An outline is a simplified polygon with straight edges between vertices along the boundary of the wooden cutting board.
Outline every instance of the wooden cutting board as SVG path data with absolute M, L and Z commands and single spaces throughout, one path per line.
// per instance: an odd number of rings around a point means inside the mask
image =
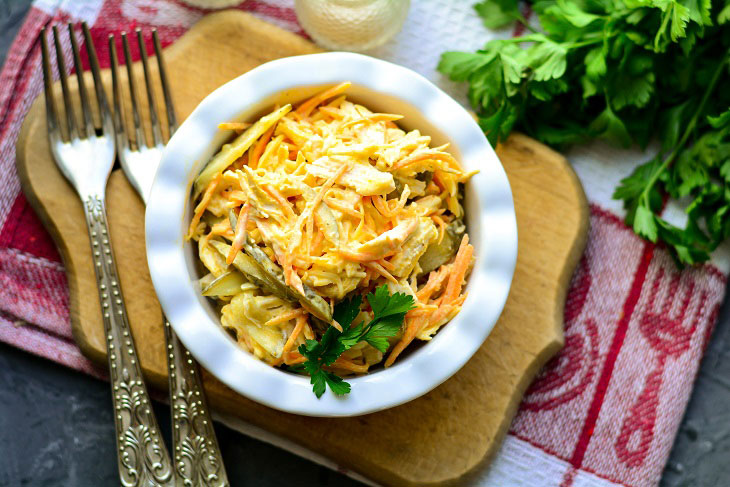
M 422 486 L 459 483 L 494 454 L 507 430 L 524 391 L 543 364 L 563 346 L 563 306 L 570 278 L 584 248 L 588 226 L 588 208 L 579 180 L 562 156 L 526 136 L 515 135 L 497 150 L 508 175 L 514 195 L 519 235 L 518 261 L 512 287 L 504 312 L 486 342 L 460 372 L 435 390 L 405 405 L 365 416 L 341 419 L 311 418 L 284 413 L 259 405 L 235 393 L 206 373 L 205 384 L 212 408 L 235 416 L 299 444 L 381 484 Z M 84 354 L 105 365 L 106 353 L 90 251 L 80 202 L 52 161 L 47 142 L 43 99 L 42 95 L 34 103 L 24 123 L 17 145 L 17 166 L 25 194 L 58 245 L 67 270 L 74 335 Z M 178 118 L 184 118 L 214 88 L 264 62 L 287 56 L 319 51 L 304 39 L 236 10 L 208 15 L 165 52 Z M 144 245 L 143 205 L 119 169 L 109 180 L 108 197 L 109 222 L 130 320 L 145 376 L 154 387 L 167 391 L 161 312 L 147 270 Z

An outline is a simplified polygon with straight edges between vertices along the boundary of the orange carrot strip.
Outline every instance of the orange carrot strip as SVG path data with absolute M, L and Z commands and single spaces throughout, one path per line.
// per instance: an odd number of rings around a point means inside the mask
M 290 320 L 297 318 L 301 315 L 305 313 L 305 310 L 301 308 L 298 308 L 285 313 L 284 313 L 269 320 L 263 325 L 268 326 L 275 326 Z
M 301 332 L 304 326 L 307 322 L 307 318 L 306 315 L 299 315 L 297 319 L 295 326 L 287 340 L 282 350 L 282 353 L 279 359 L 276 360 L 272 365 L 277 366 L 286 361 L 286 356 L 293 345 L 296 339 Z M 286 362 L 288 364 L 290 363 Z
M 372 204 L 378 211 L 381 215 L 387 218 L 391 217 L 392 213 L 381 196 L 377 195 L 372 197 L 371 198 Z
M 346 172 L 352 167 L 353 162 L 349 161 L 341 166 L 323 185 L 315 197 L 311 206 L 308 205 L 306 209 L 299 216 L 295 228 L 300 229 L 302 224 L 312 218 L 313 210 L 321 203 L 324 196 L 328 189 Z M 283 265 L 286 284 L 294 288 L 303 295 L 305 294 L 301 280 L 297 274 L 293 271 L 291 261 L 292 261 L 291 248 L 286 253 Z M 299 241 L 292 248 L 298 247 Z
M 284 363 L 287 365 L 293 365 L 300 364 L 306 361 L 306 358 L 301 355 L 297 352 L 292 351 L 284 355 Z
M 394 121 L 402 119 L 404 117 L 401 115 L 381 113 L 377 113 L 369 116 L 349 121 L 343 124 L 338 128 L 341 130 L 361 123 L 370 122 L 381 122 Z
M 342 103 L 346 100 L 346 95 L 340 95 L 327 103 L 325 106 L 328 107 L 335 108 L 339 108 Z
M 295 340 L 301 332 L 304 326 L 307 322 L 307 316 L 304 314 L 300 314 L 296 319 L 296 324 L 292 332 L 288 338 L 285 344 L 283 350 L 283 354 L 289 351 L 293 345 Z
M 200 202 L 196 207 L 189 228 L 188 233 L 186 236 L 186 241 L 191 239 L 200 220 L 206 208 L 210 202 L 215 191 L 222 177 L 222 173 L 218 173 L 208 185 Z
M 285 283 L 297 291 L 302 295 L 305 295 L 301 279 L 293 268 L 293 256 L 288 252 L 284 257 L 282 265 L 284 271 L 285 279 Z
M 461 171 L 461 167 L 454 157 L 447 153 L 435 152 L 424 152 L 406 158 L 399 161 L 392 166 L 391 170 L 395 170 L 400 169 L 414 163 L 425 160 L 438 160 L 446 163 L 452 166 L 452 168 Z
M 386 269 L 390 271 L 394 270 L 395 268 L 394 264 L 388 261 L 383 258 L 384 259 L 380 259 L 376 262 Z
M 218 125 L 218 129 L 223 130 L 229 130 L 242 131 L 246 129 L 252 125 L 252 123 L 246 122 L 225 122 Z
M 246 203 L 241 209 L 239 213 L 233 241 L 226 259 L 226 263 L 231 266 L 237 254 L 241 249 L 246 239 L 248 218 L 250 207 L 249 203 Z
M 326 198 L 325 203 L 332 208 L 341 211 L 341 212 L 358 219 L 360 219 L 362 215 L 354 209 L 348 207 L 340 202 L 334 198 Z
M 263 185 L 263 189 L 273 197 L 282 207 L 288 218 L 294 218 L 296 215 L 293 210 L 290 203 L 275 187 L 270 184 Z
M 421 313 L 416 314 L 412 312 L 422 310 L 412 310 L 406 317 L 406 330 L 400 341 L 396 345 L 393 349 L 385 362 L 384 366 L 388 367 L 393 364 L 395 360 L 415 338 L 422 328 L 429 323 L 434 321 L 434 315 L 439 314 L 446 315 L 448 310 L 444 305 L 435 310 L 425 310 Z M 415 294 L 420 302 L 423 303 L 428 301 L 431 295 L 439 290 L 443 282 L 448 275 L 453 273 L 451 265 L 442 265 L 439 269 L 431 272 L 425 286 Z M 439 298 L 439 304 L 443 300 Z
M 369 367 L 367 364 L 363 365 L 357 364 L 349 360 L 344 357 L 339 357 L 327 368 L 333 368 L 350 371 L 357 373 L 366 373 Z
M 321 256 L 323 249 L 320 247 L 324 239 L 324 232 L 320 231 L 316 232 L 312 240 L 310 248 L 310 255 L 318 257 Z
M 364 265 L 371 268 L 377 272 L 388 280 L 394 283 L 398 283 L 397 279 L 391 275 L 388 271 L 376 262 L 372 261 L 371 262 L 367 262 L 362 265 Z
M 345 259 L 357 262 L 365 263 L 378 260 L 383 257 L 387 257 L 394 254 L 395 251 L 388 252 L 386 255 L 381 256 L 370 253 L 362 252 L 355 252 L 345 249 L 336 249 L 335 252 Z
M 448 265 L 443 265 L 438 269 L 430 272 L 427 282 L 421 290 L 417 291 L 416 295 L 419 301 L 423 303 L 427 302 L 434 293 L 438 291 L 446 278 L 447 277 L 452 266 Z
M 351 86 L 351 82 L 344 82 L 317 94 L 304 102 L 296 109 L 296 113 L 303 116 L 308 116 L 315 107 L 326 100 L 341 94 Z
M 442 218 L 440 216 L 436 215 L 432 215 L 431 217 L 434 222 L 438 225 L 439 229 L 439 238 L 438 242 L 439 246 L 441 244 L 444 237 L 446 228 L 446 224 Z
M 455 300 L 461 292 L 461 288 L 472 257 L 474 248 L 469 243 L 468 234 L 464 234 L 454 262 L 454 266 L 449 278 L 443 298 L 443 303 L 449 303 Z
M 257 142 L 255 147 L 252 153 L 249 162 L 249 166 L 253 169 L 257 169 L 259 160 L 271 138 L 275 130 L 276 124 L 275 124 L 267 130 L 261 137 Z
M 393 364 L 396 359 L 402 352 L 412 341 L 416 336 L 422 325 L 428 321 L 428 315 L 424 316 L 419 316 L 411 318 L 406 318 L 406 330 L 400 341 L 396 344 L 383 365 L 387 368 Z
M 337 120 L 341 120 L 344 116 L 342 112 L 339 109 L 328 106 L 321 106 L 320 108 L 319 106 L 319 111 L 326 115 L 331 117 L 332 118 Z

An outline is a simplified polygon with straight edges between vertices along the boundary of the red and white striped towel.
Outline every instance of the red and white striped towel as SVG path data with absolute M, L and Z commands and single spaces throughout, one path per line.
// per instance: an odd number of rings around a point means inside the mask
M 531 385 L 497 459 L 471 482 L 477 486 L 652 486 L 658 483 L 692 389 L 693 381 L 720 307 L 730 267 L 730 250 L 726 244 L 705 267 L 678 271 L 664 249 L 638 239 L 622 222 L 622 207 L 609 197 L 618 180 L 648 156 L 634 151 L 617 150 L 598 143 L 573 150 L 568 156 L 584 185 L 591 204 L 591 229 L 587 250 L 574 277 L 565 308 L 566 346 Z M 37 0 L 12 46 L 0 76 L 0 340 L 98 377 L 105 374 L 81 355 L 71 336 L 65 275 L 56 249 L 22 195 L 14 166 L 15 144 L 24 115 L 41 88 L 39 29 L 56 21 L 87 20 L 100 49 L 108 33 L 140 27 L 157 28 L 164 46 L 171 43 L 207 12 L 174 0 Z M 487 32 L 471 8 L 473 1 L 425 0 L 414 2 L 404 29 L 393 41 L 369 54 L 403 64 L 424 74 L 463 102 L 465 88 L 450 82 L 434 71 L 440 52 L 449 49 L 473 50 L 494 36 L 510 34 Z M 291 0 L 247 0 L 237 7 L 301 35 Z M 681 218 L 681 210 L 670 206 L 665 213 Z

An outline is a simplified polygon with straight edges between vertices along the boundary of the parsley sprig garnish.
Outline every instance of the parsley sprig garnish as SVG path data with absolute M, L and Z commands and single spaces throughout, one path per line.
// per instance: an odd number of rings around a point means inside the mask
M 333 364 L 341 354 L 360 342 L 365 341 L 384 354 L 389 346 L 388 338 L 397 335 L 401 328 L 406 313 L 416 306 L 412 296 L 400 293 L 390 294 L 386 285 L 381 285 L 372 293 L 367 294 L 366 298 L 373 312 L 373 319 L 367 324 L 363 321 L 356 325 L 351 325 L 360 312 L 362 297 L 358 295 L 337 304 L 334 309 L 333 318 L 343 329 L 342 333 L 332 325 L 326 331 L 319 342 L 315 340 L 308 340 L 298 348 L 298 352 L 307 359 L 303 364 L 290 368 L 295 371 L 304 372 L 310 375 L 314 393 L 319 399 L 324 393 L 327 386 L 337 395 L 344 395 L 351 391 L 350 385 L 340 377 L 324 368 Z
M 653 242 L 663 241 L 681 264 L 692 264 L 708 260 L 712 251 L 730 236 L 730 88 L 730 1 L 726 0 L 542 0 L 531 4 L 541 27 L 517 38 L 491 40 L 478 52 L 444 52 L 438 69 L 454 80 L 469 82 L 469 100 L 479 115 L 479 122 L 492 144 L 503 140 L 516 128 L 544 142 L 560 147 L 597 138 L 625 146 L 636 144 L 645 148 L 652 139 L 661 143 L 659 153 L 622 180 L 612 197 L 622 200 L 627 211 L 626 222 L 639 235 Z M 488 28 L 498 28 L 515 21 L 524 23 L 517 0 L 483 0 L 474 6 Z M 687 201 L 687 223 L 682 227 L 674 225 L 661 216 L 667 199 Z

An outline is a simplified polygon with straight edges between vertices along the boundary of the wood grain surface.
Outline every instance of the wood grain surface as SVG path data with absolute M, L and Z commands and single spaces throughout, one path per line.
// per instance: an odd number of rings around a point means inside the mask
M 313 418 L 278 412 L 240 396 L 206 373 L 204 382 L 213 408 L 240 418 L 297 443 L 382 484 L 419 486 L 457 484 L 492 457 L 504 436 L 524 392 L 539 368 L 563 346 L 563 306 L 569 281 L 585 245 L 588 226 L 588 208 L 580 182 L 562 156 L 526 136 L 514 135 L 497 150 L 509 178 L 515 200 L 519 237 L 518 264 L 505 310 L 488 339 L 461 371 L 433 391 L 400 407 L 364 416 L 339 419 Z M 35 101 L 23 125 L 17 148 L 17 165 L 24 192 L 59 247 L 67 271 L 74 336 L 84 354 L 101 363 L 107 363 L 103 329 L 81 203 L 54 164 L 47 144 L 43 96 Z M 225 11 L 207 16 L 165 52 L 178 117 L 182 119 L 213 89 L 263 62 L 286 56 L 315 52 L 319 49 L 302 38 L 239 11 Z M 113 171 L 108 188 L 109 223 L 132 328 L 144 373 L 152 385 L 163 390 L 167 389 L 161 313 L 146 267 L 142 202 L 119 170 Z M 108 86 L 109 73 L 102 73 Z

